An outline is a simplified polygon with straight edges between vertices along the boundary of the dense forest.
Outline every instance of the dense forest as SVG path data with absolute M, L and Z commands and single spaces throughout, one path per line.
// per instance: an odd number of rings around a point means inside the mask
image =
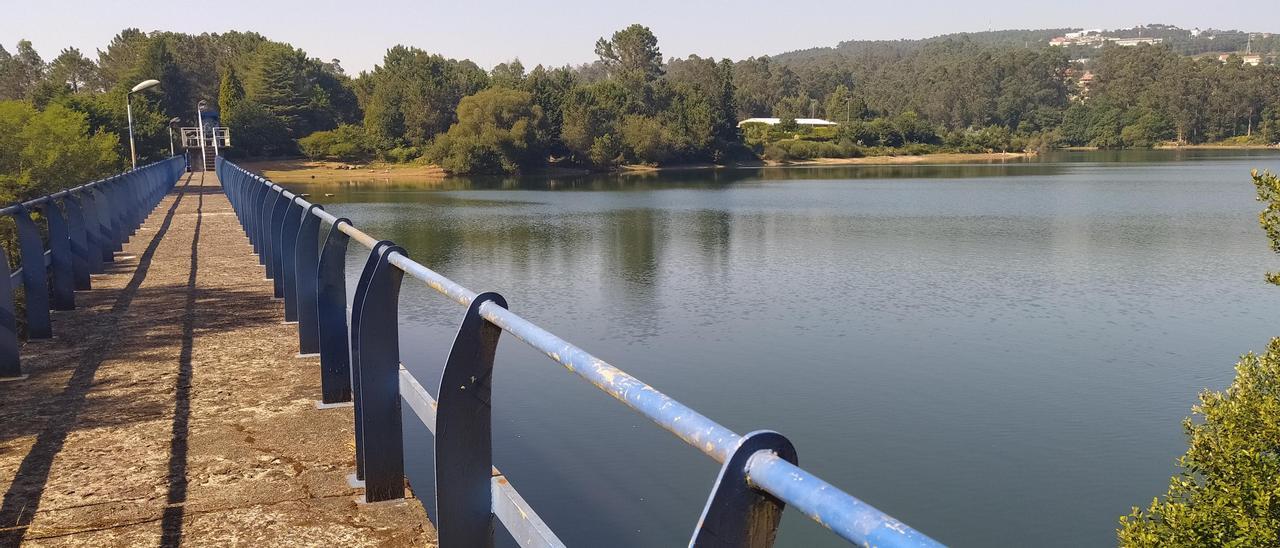
M 348 161 L 432 162 L 451 172 L 520 172 L 557 164 L 603 169 L 634 163 L 657 165 L 925 153 L 1035 150 L 1056 147 L 1146 147 L 1164 143 L 1268 144 L 1280 141 L 1280 71 L 1273 54 L 1258 66 L 1206 54 L 1205 38 L 1157 24 L 1133 31 L 1169 38 L 1159 45 L 1090 47 L 1087 60 L 1071 48 L 1049 46 L 1047 40 L 1071 29 L 956 34 L 921 40 L 843 42 L 838 46 L 735 61 L 694 56 L 664 59 L 655 36 L 647 27 L 635 24 L 596 41 L 594 62 L 578 66 L 526 68 L 516 59 L 489 69 L 400 44 L 389 49 L 380 65 L 352 77 L 334 60 L 316 60 L 298 48 L 246 32 L 195 35 L 123 30 L 92 59 L 71 47 L 46 63 L 25 40 L 12 53 L 0 46 L 0 186 L 19 189 L 13 197 L 36 191 L 51 177 L 85 178 L 123 167 L 126 92 L 138 81 L 155 77 L 162 85 L 132 97 L 141 157 L 152 160 L 168 153 L 168 121 L 193 124 L 198 100 L 214 104 L 232 133 L 232 154 L 253 157 L 300 155 Z M 1278 49 L 1275 36 L 1215 30 L 1214 45 L 1268 52 Z M 57 128 L 63 155 L 46 154 L 49 131 L 26 129 L 35 123 Z M 839 123 L 834 127 L 798 126 L 795 118 L 820 117 Z M 738 124 L 740 119 L 765 116 L 782 118 L 780 125 Z M 68 153 L 79 146 L 94 152 L 74 163 Z

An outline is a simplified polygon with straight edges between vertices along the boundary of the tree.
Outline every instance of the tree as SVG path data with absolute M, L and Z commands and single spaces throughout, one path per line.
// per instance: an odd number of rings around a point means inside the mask
M 242 83 L 238 76 L 234 67 L 229 67 L 223 72 L 220 82 L 218 98 L 219 109 L 221 113 L 226 114 L 234 110 L 238 105 L 244 101 L 246 94 Z
M 49 65 L 48 78 L 54 82 L 65 85 L 74 93 L 91 90 L 98 80 L 97 65 L 87 58 L 76 48 L 65 48 Z
M 427 157 L 450 173 L 517 173 L 545 163 L 547 137 L 541 108 L 534 103 L 532 95 L 528 92 L 501 88 L 493 88 L 462 98 L 457 109 L 457 120 L 446 133 L 437 137 L 427 152 Z
M 310 134 L 308 123 L 311 91 L 306 75 L 306 57 L 301 51 L 287 45 L 271 43 L 260 48 L 255 57 L 245 86 L 247 99 L 278 120 L 286 128 L 288 135 L 297 136 Z
M 662 58 L 657 43 L 657 38 L 648 27 L 638 24 L 634 24 L 616 32 L 609 39 L 599 38 L 595 46 L 595 53 L 610 71 L 610 75 L 619 78 L 629 87 L 643 84 L 657 79 L 662 73 Z
M 598 167 L 609 167 L 616 164 L 621 158 L 621 146 L 617 137 L 618 125 L 627 111 L 628 98 L 626 90 L 615 81 L 605 81 L 594 84 L 579 86 L 571 90 L 564 103 L 561 140 L 572 158 L 578 162 Z
M 153 39 L 148 42 L 146 50 L 128 79 L 117 83 L 117 89 L 128 90 L 139 82 L 149 79 L 160 80 L 159 93 L 143 93 L 141 98 L 135 95 L 136 99 L 158 104 L 159 111 L 166 119 L 188 113 L 194 110 L 196 106 L 189 93 L 187 83 L 183 78 L 180 70 L 164 39 Z
M 10 54 L 0 45 L 0 100 L 11 99 L 24 99 L 29 98 L 38 85 L 43 79 L 47 67 L 29 40 L 20 40 L 17 45 L 16 54 Z
M 1120 519 L 1119 541 L 1126 546 L 1276 546 L 1280 541 L 1280 431 L 1280 337 L 1272 340 L 1263 355 L 1247 354 L 1236 364 L 1236 378 L 1224 392 L 1203 391 L 1193 411 L 1201 420 L 1186 419 L 1183 424 L 1190 446 L 1178 462 L 1181 471 L 1172 479 L 1163 500 L 1155 499 L 1145 511 L 1138 508 Z M 1274 251 L 1280 252 L 1280 177 L 1255 171 L 1252 175 L 1260 200 L 1268 204 L 1259 218 Z M 1267 274 L 1269 282 L 1280 284 L 1277 274 Z
M 30 104 L 20 101 L 0 101 L 0 201 L 7 203 L 30 199 L 102 177 L 121 168 L 121 156 L 117 153 L 118 139 L 115 134 L 103 132 L 91 133 L 85 115 L 55 104 L 42 111 L 35 110 Z
M 570 93 L 579 82 L 574 72 L 567 68 L 547 69 L 538 64 L 523 81 L 522 89 L 531 93 L 534 101 L 542 110 L 549 138 L 548 151 L 554 155 L 561 156 L 568 153 L 561 139 L 563 119 L 563 108 Z
M 489 83 L 488 74 L 470 61 L 459 61 L 430 54 L 422 50 L 398 45 L 387 51 L 382 65 L 376 66 L 371 73 L 362 74 L 356 85 L 367 90 L 364 102 L 364 121 L 365 129 L 378 147 L 384 149 L 400 145 L 423 146 L 435 136 L 446 131 L 456 119 L 456 109 L 461 98 L 484 89 Z
M 110 90 L 132 73 L 147 49 L 148 39 L 147 35 L 136 28 L 128 28 L 123 30 L 114 37 L 105 50 L 98 50 L 98 87 Z
M 490 71 L 490 85 L 494 87 L 504 87 L 512 89 L 520 89 L 526 77 L 523 64 L 517 59 L 513 59 L 512 61 L 498 64 Z

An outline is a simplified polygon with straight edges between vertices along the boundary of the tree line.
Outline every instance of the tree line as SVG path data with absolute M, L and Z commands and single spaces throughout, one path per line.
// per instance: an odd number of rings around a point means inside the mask
M 353 161 L 368 159 L 433 162 L 454 173 L 528 171 L 552 164 L 607 169 L 634 162 L 654 165 L 895 153 L 1005 151 L 1069 146 L 1142 147 L 1164 142 L 1196 143 L 1222 141 L 1263 144 L 1280 141 L 1280 67 L 1185 56 L 1169 45 L 1099 48 L 1090 60 L 1072 60 L 1066 50 L 1030 43 L 1063 29 L 949 36 L 920 41 L 846 43 L 839 47 L 733 61 L 695 56 L 663 59 L 656 36 L 645 26 L 633 25 L 596 41 L 593 62 L 577 66 L 527 68 L 516 59 L 486 70 L 472 61 L 452 59 L 401 44 L 388 49 L 380 65 L 352 77 L 334 60 L 319 60 L 294 47 L 250 32 L 195 35 L 125 29 L 91 59 L 72 47 L 46 63 L 25 40 L 11 53 L 0 46 L 0 100 L 19 101 L 40 114 L 52 110 L 82 130 L 84 145 L 128 151 L 123 139 L 125 94 L 140 79 L 160 79 L 160 92 L 133 96 L 140 155 L 147 160 L 168 153 L 168 120 L 195 125 L 195 102 L 206 100 L 232 130 L 233 153 L 253 157 L 298 155 Z M 840 124 L 834 128 L 814 129 L 791 123 L 803 117 L 822 117 Z M 763 115 L 782 118 L 782 125 L 738 127 L 738 121 Z M 30 120 L 28 110 L 9 119 Z

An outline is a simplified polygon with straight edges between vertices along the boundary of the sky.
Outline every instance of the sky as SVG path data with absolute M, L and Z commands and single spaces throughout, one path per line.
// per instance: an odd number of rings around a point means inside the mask
M 11 53 L 18 39 L 30 39 L 45 60 L 53 59 L 63 47 L 75 46 L 92 59 L 123 27 L 184 32 L 254 31 L 304 49 L 312 57 L 341 60 L 344 68 L 353 74 L 379 64 L 386 49 L 399 43 L 456 58 L 468 58 L 486 67 L 518 57 L 526 66 L 576 64 L 593 60 L 594 40 L 636 22 L 653 29 L 664 57 L 704 56 L 742 58 L 836 44 L 843 40 L 919 38 L 948 33 L 1021 28 L 1120 28 L 1149 23 L 1262 32 L 1280 32 L 1280 0 L 1217 1 L 1210 4 L 1182 0 L 1148 1 L 1101 0 L 1041 1 L 1012 0 L 951 2 L 927 1 L 862 2 L 852 1 L 767 2 L 756 0 L 651 0 L 630 2 L 507 0 L 486 1 L 366 0 L 361 2 L 324 0 L 226 0 L 196 3 L 152 0 L 40 1 L 0 0 L 0 41 Z

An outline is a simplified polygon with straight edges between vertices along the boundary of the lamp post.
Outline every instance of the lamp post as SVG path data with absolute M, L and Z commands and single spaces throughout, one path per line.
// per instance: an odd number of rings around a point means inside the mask
M 180 117 L 174 117 L 169 121 L 168 126 L 170 145 L 171 157 L 175 155 L 175 150 L 173 129 L 176 124 L 180 122 Z
M 139 83 L 132 88 L 126 95 L 126 105 L 130 146 L 132 168 L 136 169 L 136 149 L 135 145 L 131 111 L 131 98 L 132 94 L 151 88 L 160 84 L 159 80 L 150 79 Z
M 207 107 L 207 102 L 204 100 L 199 100 L 197 107 L 197 111 L 198 129 L 200 137 L 201 159 L 201 163 L 202 171 L 206 169 L 206 158 L 205 133 L 203 123 L 204 118 L 203 113 Z

